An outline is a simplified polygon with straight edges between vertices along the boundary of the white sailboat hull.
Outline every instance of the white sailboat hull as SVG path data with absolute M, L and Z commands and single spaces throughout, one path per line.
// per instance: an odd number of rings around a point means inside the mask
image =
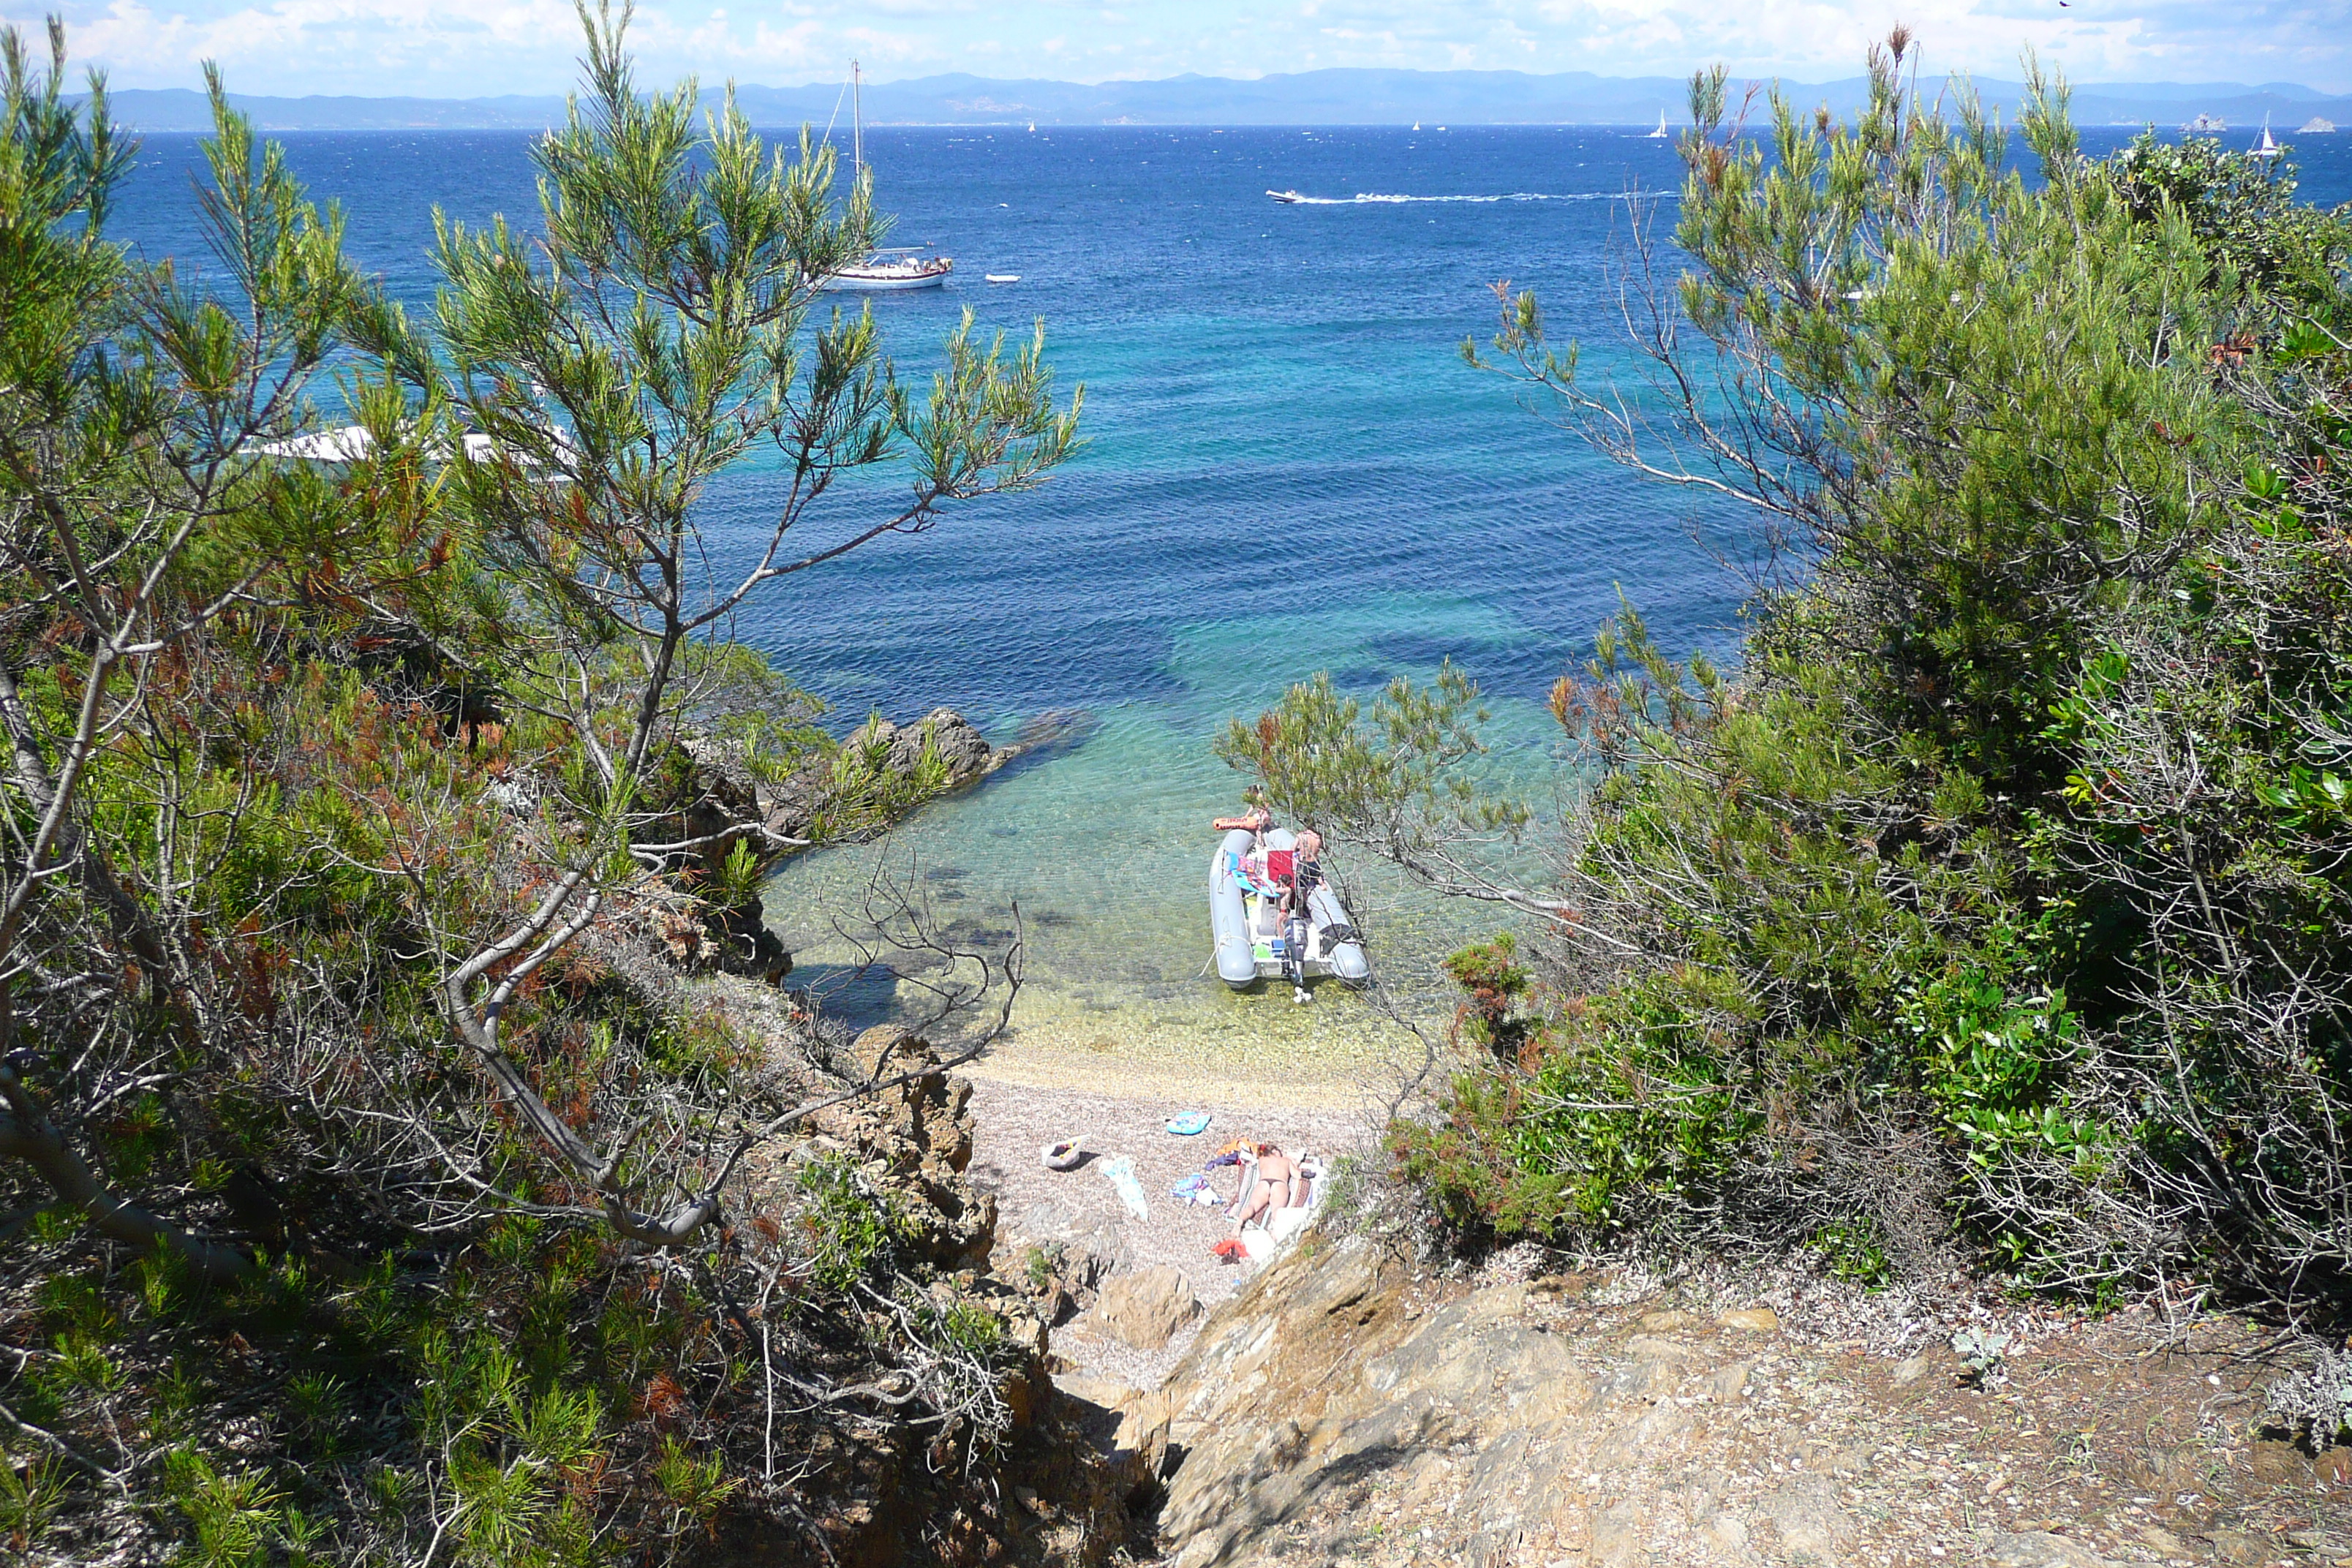
M 919 273 L 896 273 L 865 272 L 852 268 L 824 279 L 824 288 L 835 291 L 870 292 L 907 291 L 943 287 L 951 268 L 948 267 L 940 267 Z

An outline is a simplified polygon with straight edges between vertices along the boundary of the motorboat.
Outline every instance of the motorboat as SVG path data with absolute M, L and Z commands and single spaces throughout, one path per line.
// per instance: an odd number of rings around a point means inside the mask
M 1307 199 L 1294 189 L 1281 191 L 1266 190 L 1265 195 L 1277 203 L 1287 205 L 1298 205 Z
M 985 281 L 992 284 L 1011 284 L 1019 282 L 1021 279 L 1020 275 L 1008 273 L 987 273 L 983 275 Z
M 1254 847 L 1253 835 L 1245 827 L 1226 832 L 1212 858 L 1209 879 L 1209 900 L 1215 963 L 1220 978 L 1236 991 L 1284 973 L 1284 936 L 1277 900 L 1261 898 L 1246 889 L 1235 874 L 1241 861 Z M 1331 975 L 1354 987 L 1369 984 L 1371 973 L 1360 937 L 1333 889 L 1327 883 L 1317 887 L 1309 897 L 1304 927 L 1307 940 L 1301 972 L 1306 976 Z M 1288 829 L 1270 828 L 1262 837 L 1265 847 L 1290 850 L 1296 842 Z

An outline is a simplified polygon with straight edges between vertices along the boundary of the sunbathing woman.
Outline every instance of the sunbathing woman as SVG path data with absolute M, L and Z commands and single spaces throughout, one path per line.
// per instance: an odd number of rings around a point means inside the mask
M 1276 1145 L 1262 1142 L 1255 1147 L 1255 1183 L 1238 1196 L 1234 1215 L 1234 1235 L 1254 1220 L 1264 1222 L 1273 1210 L 1291 1207 L 1303 1201 L 1304 1194 L 1296 1194 L 1298 1173 L 1295 1163 Z

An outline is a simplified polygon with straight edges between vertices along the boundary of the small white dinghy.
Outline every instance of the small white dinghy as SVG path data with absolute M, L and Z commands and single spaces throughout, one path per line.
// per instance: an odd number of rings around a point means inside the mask
M 1001 273 L 985 273 L 984 280 L 992 284 L 1011 284 L 1019 282 L 1021 279 L 1019 274 Z
M 1215 963 L 1220 977 L 1235 990 L 1283 973 L 1279 910 L 1276 902 L 1246 892 L 1235 877 L 1235 867 L 1252 847 L 1252 836 L 1245 828 L 1228 831 L 1213 854 L 1210 869 L 1209 896 Z M 1307 943 L 1301 973 L 1307 975 L 1331 975 L 1358 987 L 1370 982 L 1370 967 L 1360 939 L 1332 889 L 1328 884 L 1318 886 L 1308 899 Z M 1267 847 L 1289 850 L 1295 842 L 1288 829 L 1272 828 L 1264 836 Z

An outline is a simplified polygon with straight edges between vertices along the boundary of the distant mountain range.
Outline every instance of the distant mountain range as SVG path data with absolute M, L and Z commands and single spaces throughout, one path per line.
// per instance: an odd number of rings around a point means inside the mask
M 1612 78 L 1585 73 L 1332 69 L 1244 80 L 1188 75 L 1157 80 L 1084 84 L 945 75 L 867 86 L 863 96 L 867 124 L 1213 125 L 1396 124 L 1650 124 L 1664 111 L 1675 123 L 1685 121 L 1685 83 L 1671 78 Z M 2294 84 L 2082 84 L 2073 104 L 2078 124 L 2177 125 L 2201 112 L 2251 131 L 2268 117 L 2274 129 L 2290 132 L 2315 116 L 2352 125 L 2352 96 L 2331 96 Z M 460 100 L 341 97 L 232 97 L 265 130 L 541 129 L 562 120 L 562 98 L 513 96 Z M 822 123 L 848 113 L 839 83 L 794 88 L 738 87 L 737 97 L 755 123 L 767 128 Z M 206 130 L 210 121 L 203 95 L 184 89 L 128 89 L 112 94 L 117 118 L 136 129 L 158 132 Z M 1820 84 L 1783 84 L 1796 102 L 1849 115 L 1864 100 L 1865 83 L 1855 79 Z M 1978 80 L 1979 91 L 2013 121 L 2021 85 L 1986 79 Z

